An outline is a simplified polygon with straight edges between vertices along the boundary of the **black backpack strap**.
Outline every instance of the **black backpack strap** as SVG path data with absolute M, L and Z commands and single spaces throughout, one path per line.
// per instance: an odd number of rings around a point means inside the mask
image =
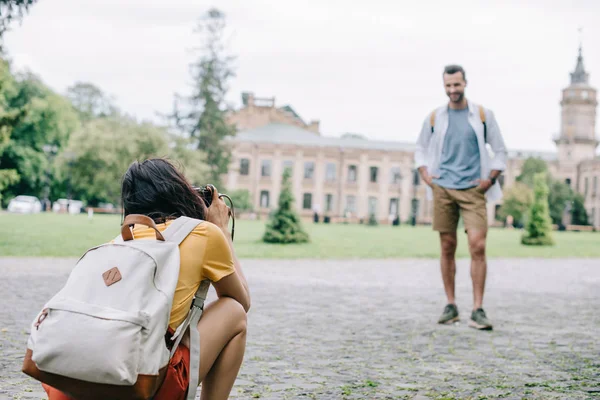
M 479 112 L 480 118 L 484 128 L 484 142 L 487 143 L 487 128 L 485 112 L 483 106 L 479 106 Z

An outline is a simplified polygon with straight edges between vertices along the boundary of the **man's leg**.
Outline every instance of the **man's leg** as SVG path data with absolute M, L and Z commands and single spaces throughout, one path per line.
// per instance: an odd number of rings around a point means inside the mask
M 434 198 L 433 229 L 440 232 L 441 255 L 440 262 L 442 277 L 448 302 L 437 323 L 445 324 L 452 323 L 458 320 L 458 311 L 455 301 L 455 279 L 456 267 L 455 256 L 457 244 L 457 237 L 456 232 L 459 216 L 458 205 L 447 190 L 434 184 L 433 188 Z
M 492 330 L 492 325 L 487 318 L 482 307 L 487 272 L 486 251 L 486 242 L 488 226 L 486 202 L 485 195 L 474 188 L 463 191 L 459 202 L 468 237 L 468 241 L 471 258 L 471 275 L 473 286 L 473 292 L 474 304 L 469 325 L 477 329 Z
M 479 229 L 471 229 L 467 231 L 469 247 L 471 258 L 471 275 L 473 286 L 474 305 L 473 310 L 476 310 L 482 307 L 487 271 L 486 252 L 486 239 L 487 231 Z
M 456 232 L 452 233 L 444 233 L 440 232 L 441 250 L 441 270 L 444 287 L 447 298 L 447 303 L 456 305 L 455 298 L 455 281 L 456 267 L 455 256 L 457 245 L 457 236 Z

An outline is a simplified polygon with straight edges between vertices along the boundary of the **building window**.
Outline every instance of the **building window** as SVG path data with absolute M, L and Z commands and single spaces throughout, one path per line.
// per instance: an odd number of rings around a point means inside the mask
M 326 181 L 330 182 L 334 182 L 336 179 L 336 164 L 332 163 L 327 163 L 326 168 Z
M 348 195 L 347 197 L 346 195 L 346 211 L 352 213 L 356 213 L 356 196 L 352 195 Z
M 260 207 L 263 208 L 269 208 L 269 192 L 267 191 L 261 191 L 260 196 Z
M 313 179 L 314 175 L 315 163 L 311 161 L 304 163 L 304 179 Z
M 566 178 L 565 181 L 565 182 L 569 187 L 571 184 L 571 180 L 570 178 Z
M 264 177 L 270 177 L 271 175 L 271 160 L 262 160 L 261 169 L 261 176 Z
M 305 193 L 303 196 L 303 209 L 307 210 L 311 210 L 312 208 L 312 194 L 310 193 Z
M 594 197 L 597 193 L 597 176 L 594 176 L 593 181 L 592 190 L 592 194 Z
M 588 189 L 589 181 L 588 177 L 585 177 L 584 182 L 584 198 L 587 198 L 588 193 Z
M 375 183 L 377 182 L 378 174 L 378 167 L 373 166 L 371 167 L 370 168 L 370 181 L 371 183 Z
M 399 214 L 399 199 L 397 198 L 392 198 L 390 199 L 389 208 L 389 215 L 394 216 L 400 215 Z
M 393 167 L 391 170 L 391 179 L 390 183 L 393 184 L 400 184 L 402 179 L 400 169 L 399 167 Z
M 244 158 L 240 160 L 240 175 L 249 175 L 249 169 L 250 161 L 251 160 Z
M 294 174 L 293 173 L 293 161 L 287 160 L 283 162 L 283 170 L 284 172 L 287 168 L 290 172 L 290 175 Z
M 325 212 L 331 212 L 333 209 L 333 195 L 331 194 L 326 194 L 325 197 Z
M 350 165 L 348 168 L 348 182 L 356 182 L 357 180 L 357 167 L 354 165 Z
M 369 215 L 377 215 L 377 209 L 378 201 L 376 197 L 369 197 L 368 204 L 369 211 Z

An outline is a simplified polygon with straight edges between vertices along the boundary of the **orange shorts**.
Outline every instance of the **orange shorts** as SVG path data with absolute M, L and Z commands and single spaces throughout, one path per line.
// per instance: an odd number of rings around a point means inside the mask
M 186 397 L 189 380 L 190 351 L 186 346 L 180 343 L 169 363 L 163 383 L 153 398 L 153 400 L 184 400 Z M 48 396 L 49 400 L 75 400 L 70 397 L 50 386 L 43 384 L 42 385 Z M 173 331 L 169 329 L 171 336 Z

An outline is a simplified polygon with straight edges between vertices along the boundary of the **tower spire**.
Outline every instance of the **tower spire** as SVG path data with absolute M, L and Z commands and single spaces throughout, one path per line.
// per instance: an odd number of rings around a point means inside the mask
M 579 83 L 588 84 L 589 74 L 585 70 L 583 62 L 582 47 L 582 28 L 579 28 L 579 45 L 577 61 L 575 69 L 571 74 L 571 84 L 575 84 Z

